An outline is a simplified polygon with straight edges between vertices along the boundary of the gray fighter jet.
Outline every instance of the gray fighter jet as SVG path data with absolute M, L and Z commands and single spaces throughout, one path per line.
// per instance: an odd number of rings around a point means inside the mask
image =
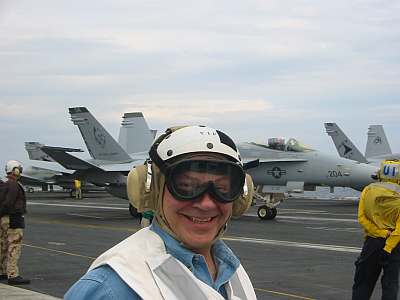
M 302 144 L 297 140 L 292 138 L 285 142 L 285 140 L 280 138 L 273 138 L 268 140 L 268 144 L 246 143 L 241 143 L 237 145 L 245 164 L 246 171 L 251 175 L 256 186 L 255 200 L 263 202 L 258 209 L 258 216 L 262 219 L 273 219 L 277 213 L 276 207 L 284 197 L 286 193 L 292 193 L 308 191 L 314 191 L 317 186 L 330 186 L 333 193 L 334 187 L 349 187 L 357 190 L 361 190 L 374 180 L 370 176 L 376 173 L 377 167 L 362 163 L 357 163 L 348 159 L 340 158 L 322 153 Z
M 21 178 L 21 183 L 26 187 L 28 192 L 32 192 L 34 186 L 39 186 L 44 191 L 53 190 L 53 186 L 56 185 L 61 187 L 65 190 L 69 190 L 71 197 L 75 197 L 75 191 L 74 180 L 76 177 L 72 171 L 66 170 L 57 170 L 51 169 L 35 166 L 25 166 Z M 100 191 L 104 189 L 84 181 L 82 184 L 82 192 L 95 191 Z
M 42 190 L 48 190 L 48 186 L 58 185 L 68 190 L 71 182 L 73 186 L 73 181 L 72 172 L 66 172 L 53 170 L 51 169 L 34 166 L 25 166 L 20 180 L 24 186 L 38 186 L 42 187 Z
M 118 197 L 128 199 L 126 189 L 126 177 L 130 170 L 135 166 L 144 163 L 148 156 L 148 150 L 154 138 L 154 132 L 149 129 L 142 113 L 132 113 L 124 114 L 119 138 L 125 148 L 120 145 L 94 117 L 85 107 L 75 107 L 69 109 L 73 123 L 78 126 L 91 158 L 89 159 L 82 159 L 69 153 L 74 152 L 83 152 L 79 149 L 47 146 L 36 143 L 37 147 L 33 150 L 35 143 L 30 142 L 30 158 L 48 161 L 55 161 L 67 169 L 76 171 L 74 174 L 79 178 L 87 181 L 99 186 L 103 186 L 111 194 Z M 127 153 L 124 148 L 136 152 Z M 131 213 L 135 214 L 134 209 L 130 206 Z
M 338 152 L 339 156 L 345 158 L 359 162 L 368 163 L 379 166 L 381 161 L 387 159 L 400 159 L 400 154 L 391 152 L 390 146 L 386 136 L 382 125 L 369 125 L 368 136 L 365 155 L 362 154 L 336 123 L 325 123 L 325 128 L 327 133 L 332 139 Z

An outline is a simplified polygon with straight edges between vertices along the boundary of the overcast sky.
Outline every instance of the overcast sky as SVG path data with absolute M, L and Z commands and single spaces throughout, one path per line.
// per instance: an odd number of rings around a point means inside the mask
M 270 137 L 296 137 L 314 148 L 336 155 L 335 149 L 323 126 L 326 121 L 337 122 L 364 153 L 368 124 L 383 124 L 394 152 L 400 152 L 399 130 L 400 100 L 400 2 L 392 0 L 287 1 L 283 0 L 204 1 L 62 0 L 0 0 L 0 162 L 2 166 L 9 159 L 17 159 L 29 164 L 23 141 L 39 141 L 49 145 L 85 148 L 78 129 L 70 120 L 68 107 L 86 106 L 116 138 L 123 112 L 142 111 L 151 127 L 163 131 L 168 126 L 182 124 L 203 124 L 221 129 L 239 141 L 262 141 Z

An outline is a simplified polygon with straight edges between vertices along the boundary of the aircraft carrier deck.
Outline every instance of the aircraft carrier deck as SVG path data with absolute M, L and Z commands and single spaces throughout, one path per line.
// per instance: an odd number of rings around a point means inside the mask
M 357 201 L 348 200 L 289 198 L 279 207 L 277 219 L 270 221 L 262 221 L 256 215 L 256 211 L 253 207 L 246 216 L 231 221 L 225 238 L 226 242 L 240 258 L 252 281 L 259 299 L 350 299 L 354 270 L 354 262 L 359 253 L 363 240 L 362 231 L 357 223 Z M 95 257 L 139 229 L 138 220 L 131 217 L 127 209 L 128 204 L 125 200 L 112 197 L 105 193 L 90 193 L 82 200 L 69 199 L 68 194 L 59 192 L 41 192 L 28 195 L 28 211 L 20 267 L 21 275 L 31 279 L 31 284 L 21 288 L 61 298 L 67 290 L 87 269 Z M 0 299 L 16 299 L 7 288 L 0 288 Z M 378 283 L 372 299 L 379 299 L 381 290 Z

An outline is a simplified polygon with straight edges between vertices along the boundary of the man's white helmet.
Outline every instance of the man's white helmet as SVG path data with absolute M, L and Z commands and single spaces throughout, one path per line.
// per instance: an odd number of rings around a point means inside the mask
M 15 168 L 18 168 L 22 173 L 23 166 L 22 168 L 22 163 L 18 161 L 14 160 L 11 160 L 7 162 L 5 168 L 5 172 L 8 174 L 12 172 Z
M 165 162 L 169 160 L 173 160 L 179 156 L 192 153 L 214 153 L 223 155 L 233 162 L 243 166 L 239 152 L 235 144 L 229 136 L 222 132 L 209 127 L 195 125 L 197 126 L 191 126 L 172 128 L 168 129 L 165 134 L 161 136 L 156 140 L 151 148 L 149 153 L 152 160 L 162 171 L 165 166 Z

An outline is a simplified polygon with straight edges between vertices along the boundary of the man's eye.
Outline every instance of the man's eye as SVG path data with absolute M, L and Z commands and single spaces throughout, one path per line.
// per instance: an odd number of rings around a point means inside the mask
M 227 185 L 217 185 L 216 188 L 220 191 L 224 193 L 228 193 L 229 189 Z
M 178 182 L 177 187 L 180 189 L 185 190 L 189 190 L 191 188 L 191 184 L 188 182 Z
M 200 183 L 196 181 L 188 179 L 184 179 L 182 180 L 178 180 L 177 185 L 178 188 L 184 190 L 191 190 L 199 186 Z

